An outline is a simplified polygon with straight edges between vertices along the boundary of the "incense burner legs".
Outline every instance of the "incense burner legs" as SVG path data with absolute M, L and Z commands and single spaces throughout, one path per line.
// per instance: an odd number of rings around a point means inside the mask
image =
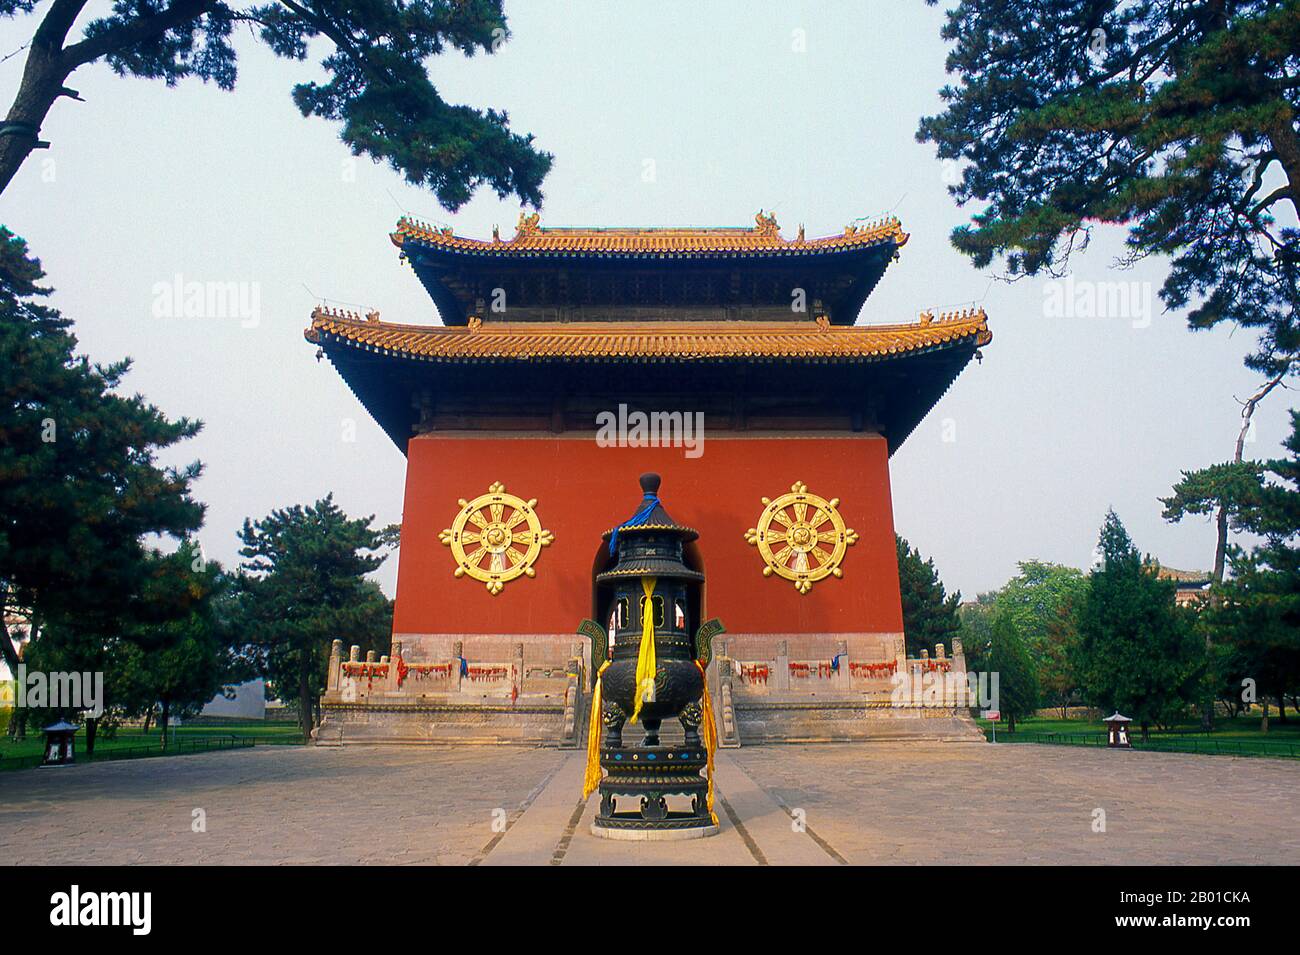
M 712 821 L 707 805 L 708 781 L 701 774 L 707 763 L 706 750 L 697 741 L 696 745 L 620 747 L 602 747 L 601 764 L 607 773 L 599 785 L 599 809 L 591 828 L 593 835 L 609 839 L 639 841 L 692 839 L 717 834 L 719 827 Z
M 604 674 L 606 697 L 601 711 L 604 734 L 599 760 L 606 774 L 597 787 L 600 798 L 598 813 L 592 825 L 593 834 L 610 839 L 643 840 L 700 838 L 717 832 L 707 805 L 708 780 L 703 774 L 708 758 L 699 730 L 704 715 L 699 700 L 704 682 L 693 660 L 661 659 L 654 702 L 644 703 L 640 719 L 645 735 L 636 746 L 623 746 L 623 731 L 634 703 L 635 659 L 616 660 Z M 664 719 L 676 718 L 685 730 L 681 744 L 663 745 L 659 736 Z

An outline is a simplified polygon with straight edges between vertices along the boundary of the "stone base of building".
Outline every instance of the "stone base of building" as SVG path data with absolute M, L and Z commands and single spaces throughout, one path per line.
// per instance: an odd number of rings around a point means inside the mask
M 853 634 L 729 635 L 718 642 L 719 659 L 710 683 L 718 688 L 719 738 L 724 749 L 762 743 L 916 740 L 966 742 L 983 742 L 984 736 L 969 716 L 971 699 L 963 649 L 955 639 L 951 657 L 942 643 L 914 658 L 907 655 L 903 633 Z
M 382 744 L 395 743 L 455 744 L 460 743 L 577 746 L 583 729 L 584 681 L 588 668 L 580 642 L 562 635 L 525 641 L 508 638 L 459 638 L 455 635 L 398 635 L 393 642 L 393 655 L 362 660 L 355 646 L 345 659 L 341 641 L 333 642 L 326 691 L 321 700 L 322 722 L 312 736 L 318 745 Z
M 322 724 L 313 735 L 318 745 L 385 744 L 514 744 L 582 747 L 593 678 L 588 645 L 565 635 L 536 635 L 529 639 L 443 635 L 401 635 L 393 643 L 394 656 L 362 660 L 356 647 L 345 659 L 341 641 L 332 648 L 327 689 L 322 698 Z M 985 739 L 970 717 L 964 657 L 959 642 L 950 658 L 941 646 L 914 659 L 906 655 L 901 634 L 730 636 L 719 642 L 708 675 L 717 713 L 720 745 L 725 748 L 766 743 L 913 740 L 977 742 Z M 636 728 L 628 726 L 627 744 L 634 744 Z
M 858 700 L 768 701 L 740 704 L 735 707 L 736 727 L 741 745 L 769 743 L 900 741 L 984 742 L 985 738 L 964 707 L 914 708 Z
M 323 704 L 321 724 L 312 735 L 317 745 L 327 746 L 378 744 L 508 744 L 573 748 L 583 743 L 573 723 L 585 724 L 585 714 L 566 714 L 565 706 L 523 703 L 513 704 L 460 703 L 391 705 L 377 704 Z M 914 709 L 858 700 L 825 700 L 751 703 L 735 706 L 735 734 L 731 746 L 773 743 L 903 741 L 984 742 L 985 736 L 963 708 Z
M 334 746 L 361 744 L 488 744 L 563 745 L 565 741 L 565 706 L 520 703 L 516 704 L 457 703 L 437 704 L 322 704 L 322 723 L 312 735 L 317 745 Z

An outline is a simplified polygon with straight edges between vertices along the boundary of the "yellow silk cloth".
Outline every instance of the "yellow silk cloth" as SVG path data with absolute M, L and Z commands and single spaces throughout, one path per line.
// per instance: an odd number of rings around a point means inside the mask
M 707 755 L 707 807 L 714 825 L 718 825 L 718 819 L 714 809 L 714 757 L 717 747 L 717 732 L 711 696 L 707 682 L 706 668 L 702 662 L 697 659 L 696 664 L 700 670 L 703 682 L 703 689 L 701 702 L 703 713 L 701 729 Z
M 602 728 L 602 688 L 603 674 L 610 664 L 608 660 L 601 665 L 598 673 L 592 698 L 589 724 L 586 767 L 584 775 L 583 796 L 584 801 L 598 787 L 602 774 L 599 758 Z
M 630 717 L 630 722 L 636 724 L 644 701 L 654 702 L 654 684 L 657 668 L 654 635 L 654 615 L 652 595 L 657 579 L 653 577 L 643 577 L 641 581 L 645 596 L 642 617 L 642 632 L 636 674 L 636 686 L 633 712 Z

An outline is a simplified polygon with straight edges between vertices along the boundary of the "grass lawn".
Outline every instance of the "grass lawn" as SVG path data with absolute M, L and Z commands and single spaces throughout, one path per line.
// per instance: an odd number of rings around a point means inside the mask
M 301 743 L 302 737 L 297 722 L 273 721 L 205 720 L 176 727 L 169 731 L 168 754 L 183 754 L 236 745 L 283 743 Z M 159 732 L 156 728 L 145 734 L 139 727 L 119 727 L 113 738 L 107 738 L 101 733 L 96 737 L 95 758 L 133 758 L 163 754 Z M 29 728 L 27 738 L 21 741 L 10 740 L 7 735 L 0 735 L 0 770 L 21 768 L 33 765 L 42 756 L 44 735 Z M 84 726 L 76 735 L 76 754 L 79 761 L 84 755 Z M 0 734 L 7 728 L 8 712 L 0 710 Z
M 1235 755 L 1258 755 L 1300 758 L 1300 717 L 1291 714 L 1287 723 L 1281 723 L 1273 716 L 1268 733 L 1261 732 L 1259 714 L 1231 718 L 1217 717 L 1212 733 L 1202 732 L 1198 721 L 1191 720 L 1163 731 L 1152 728 L 1150 741 L 1143 743 L 1137 726 L 1130 729 L 1135 748 L 1154 750 Z M 1008 733 L 1005 721 L 997 724 L 997 742 L 1048 742 L 1079 745 L 1105 745 L 1105 728 L 1101 721 L 1036 717 L 1017 722 L 1016 733 Z M 987 737 L 992 738 L 992 721 L 976 720 Z

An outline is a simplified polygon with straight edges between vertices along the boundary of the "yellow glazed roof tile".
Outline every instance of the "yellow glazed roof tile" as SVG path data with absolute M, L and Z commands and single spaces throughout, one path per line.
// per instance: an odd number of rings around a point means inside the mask
M 410 244 L 471 254 L 539 256 L 560 255 L 672 256 L 719 255 L 794 255 L 844 251 L 886 244 L 902 247 L 908 238 L 898 219 L 889 217 L 868 225 L 849 224 L 840 234 L 806 240 L 801 226 L 796 239 L 783 239 L 773 214 L 758 213 L 753 228 L 548 228 L 540 226 L 538 214 L 521 214 L 514 238 L 503 240 L 495 233 L 491 241 L 458 236 L 450 228 L 436 228 L 404 216 L 390 238 L 399 247 Z
M 543 323 L 485 323 L 475 327 L 421 326 L 386 323 L 352 313 L 317 308 L 304 336 L 314 343 L 338 342 L 373 352 L 434 361 L 554 360 L 609 361 L 680 361 L 748 359 L 834 361 L 876 360 L 967 342 L 983 347 L 993 339 L 982 308 L 932 317 L 924 314 L 918 323 L 902 325 L 823 327 L 813 322 L 598 322 L 555 324 Z

